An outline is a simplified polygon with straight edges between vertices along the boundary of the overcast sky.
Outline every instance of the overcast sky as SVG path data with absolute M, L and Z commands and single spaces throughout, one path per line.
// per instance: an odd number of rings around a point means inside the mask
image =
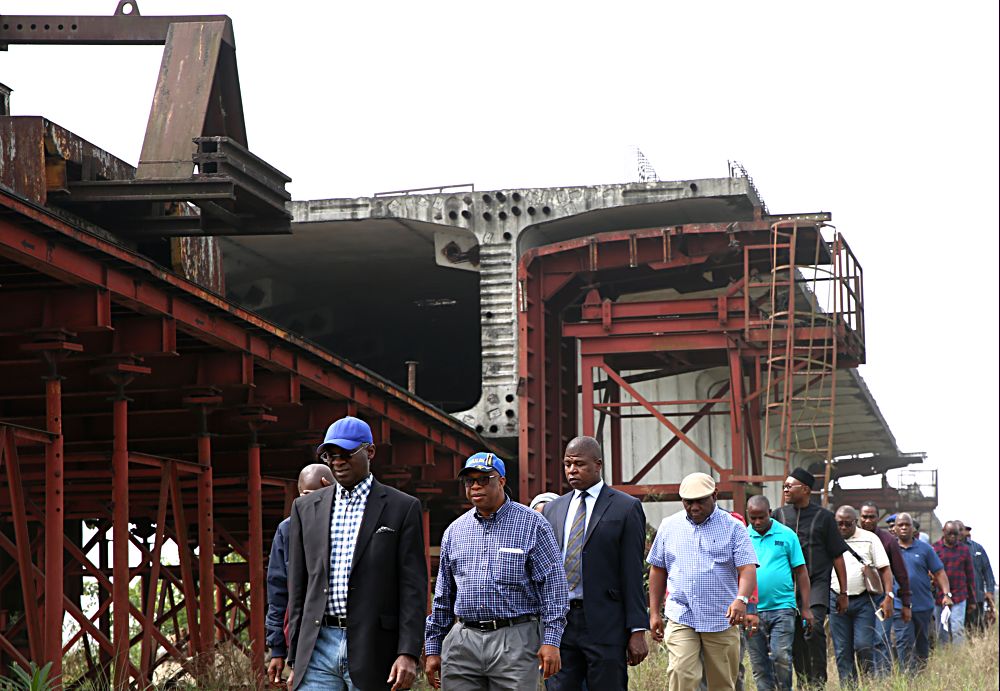
M 333 3 L 142 0 L 142 14 L 228 14 L 233 18 L 250 149 L 291 176 L 294 199 L 359 196 L 392 189 L 471 182 L 479 189 L 607 183 L 636 179 L 633 145 L 641 146 L 662 180 L 725 176 L 727 158 L 744 162 L 773 213 L 829 211 L 864 266 L 869 364 L 861 370 L 903 451 L 926 451 L 940 473 L 940 518 L 963 517 L 998 561 L 998 290 L 998 82 L 997 3 L 817 3 L 343 2 Z M 0 80 L 13 88 L 13 113 L 43 115 L 131 163 L 137 163 L 162 48 L 14 46 L 0 56 Z M 57 2 L 0 0 L 0 14 L 112 14 L 116 0 Z

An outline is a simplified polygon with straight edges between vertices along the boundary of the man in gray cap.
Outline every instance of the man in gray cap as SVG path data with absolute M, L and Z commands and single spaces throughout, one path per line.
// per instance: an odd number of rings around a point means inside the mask
M 740 627 L 746 617 L 747 605 L 756 588 L 756 556 L 746 529 L 716 505 L 717 494 L 715 480 L 705 473 L 695 473 L 683 478 L 679 491 L 684 510 L 666 518 L 661 523 L 647 559 L 650 565 L 649 584 L 650 629 L 654 640 L 665 640 L 669 655 L 668 686 L 670 691 L 693 691 L 699 688 L 704 670 L 709 689 L 735 689 L 740 659 Z M 664 595 L 668 595 L 664 609 Z
M 810 500 L 815 484 L 815 477 L 803 468 L 796 468 L 786 479 L 782 488 L 785 505 L 773 511 L 773 518 L 792 529 L 798 536 L 805 559 L 810 582 L 811 607 L 815 624 L 809 628 L 797 627 L 793 647 L 793 662 L 800 686 L 825 686 L 827 678 L 827 645 L 824 624 L 828 612 L 832 569 L 837 575 L 838 591 L 834 593 L 837 613 L 846 614 L 849 604 L 846 570 L 843 554 L 849 547 L 838 531 L 834 514 Z

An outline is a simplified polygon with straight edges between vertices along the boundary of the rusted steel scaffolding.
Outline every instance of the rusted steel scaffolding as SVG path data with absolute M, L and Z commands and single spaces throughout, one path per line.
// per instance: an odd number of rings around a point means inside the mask
M 257 671 L 263 665 L 264 549 L 294 495 L 294 477 L 312 455 L 327 423 L 344 414 L 360 415 L 372 425 L 378 446 L 374 471 L 383 479 L 425 500 L 425 531 L 432 505 L 449 507 L 458 493 L 454 480 L 457 465 L 481 444 L 472 429 L 376 376 L 292 336 L 120 246 L 88 232 L 5 189 L 0 189 L 0 542 L 0 659 L 4 664 L 52 660 L 58 673 L 62 654 L 82 643 L 93 674 L 114 677 L 118 689 L 147 683 L 156 668 L 169 659 L 195 674 L 221 640 L 243 645 L 240 632 L 249 631 L 249 654 Z M 84 579 L 98 586 L 92 608 L 85 607 Z M 79 632 L 64 641 L 62 627 L 67 615 Z M 129 587 L 138 585 L 142 601 L 130 599 Z M 129 660 L 136 647 L 139 663 Z
M 808 349 L 810 361 L 825 360 L 830 367 L 853 367 L 864 361 L 860 270 L 844 270 L 840 257 L 849 251 L 840 237 L 828 242 L 820 235 L 828 217 L 823 214 L 790 217 L 767 216 L 758 208 L 755 220 L 610 232 L 532 249 L 522 256 L 519 264 L 521 413 L 519 492 L 522 497 L 563 488 L 561 467 L 562 449 L 579 428 L 585 434 L 609 435 L 611 483 L 618 489 L 640 497 L 677 500 L 678 483 L 646 484 L 642 480 L 679 445 L 687 446 L 718 477 L 720 495 L 742 505 L 752 484 L 785 477 L 763 474 L 764 407 L 776 402 L 788 406 L 800 391 L 801 362 L 785 368 L 774 355 L 775 348 Z M 647 401 L 635 383 L 714 367 L 728 368 L 728 380 L 712 398 Z M 631 476 L 625 476 L 622 455 L 622 421 L 649 416 L 670 430 L 672 438 Z M 790 306 L 803 299 L 795 268 L 833 265 L 833 289 L 844 292 L 843 307 L 817 321 L 814 309 L 802 310 L 797 318 Z M 706 416 L 724 413 L 729 417 L 731 459 L 714 458 L 694 442 L 688 433 Z M 777 271 L 792 277 L 781 287 L 785 316 L 777 322 L 767 314 L 767 304 L 773 305 L 774 282 L 756 283 Z M 617 301 L 623 295 L 674 287 L 677 297 L 640 301 Z M 794 226 L 801 244 L 776 243 L 776 227 Z M 684 297 L 693 285 L 704 291 L 705 276 L 710 276 L 711 297 Z M 690 418 L 682 425 L 671 420 L 678 416 Z M 582 418 L 577 422 L 578 399 Z

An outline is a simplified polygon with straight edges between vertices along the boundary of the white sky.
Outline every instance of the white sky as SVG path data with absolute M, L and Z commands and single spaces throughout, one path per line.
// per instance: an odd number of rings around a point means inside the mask
M 342 2 L 335 3 L 142 0 L 143 14 L 228 14 L 233 18 L 250 149 L 295 179 L 290 188 L 295 199 L 358 196 L 391 189 L 470 182 L 479 189 L 604 183 L 636 178 L 629 146 L 639 144 L 663 180 L 725 176 L 727 158 L 744 162 L 773 212 L 830 211 L 864 267 L 869 364 L 861 368 L 903 451 L 925 451 L 940 470 L 940 516 L 963 518 L 998 561 L 998 263 L 996 218 L 998 207 L 998 11 L 996 3 L 865 2 L 820 3 Z M 132 163 L 137 162 L 162 49 L 158 48 L 14 46 L 0 57 L 0 80 L 13 88 L 13 113 L 45 116 Z M 0 13 L 112 14 L 116 1 L 0 0 Z

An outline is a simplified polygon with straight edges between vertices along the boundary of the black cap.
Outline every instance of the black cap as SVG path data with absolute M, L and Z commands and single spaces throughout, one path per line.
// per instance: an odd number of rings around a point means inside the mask
M 790 476 L 807 486 L 811 491 L 815 486 L 815 477 L 806 470 L 800 467 L 796 467 L 790 474 Z

